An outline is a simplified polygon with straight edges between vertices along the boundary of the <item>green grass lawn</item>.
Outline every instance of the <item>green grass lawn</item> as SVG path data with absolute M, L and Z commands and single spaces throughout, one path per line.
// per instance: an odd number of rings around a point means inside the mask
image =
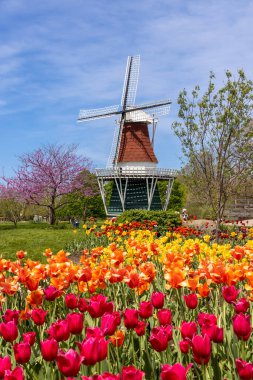
M 62 249 L 66 249 L 68 245 L 74 241 L 84 241 L 85 236 L 81 227 L 75 234 L 71 226 L 67 224 L 63 225 L 61 224 L 55 227 L 52 227 L 45 223 L 35 224 L 37 223 L 19 222 L 16 229 L 12 223 L 0 223 L 0 257 L 11 259 L 16 259 L 16 252 L 20 250 L 26 251 L 28 257 L 34 260 L 40 260 L 46 262 L 43 253 L 46 248 L 51 248 L 54 253 Z

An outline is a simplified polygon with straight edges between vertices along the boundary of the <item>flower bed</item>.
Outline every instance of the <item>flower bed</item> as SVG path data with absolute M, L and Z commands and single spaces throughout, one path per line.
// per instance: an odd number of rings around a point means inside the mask
M 125 235 L 122 227 L 120 233 L 113 232 L 119 239 L 105 247 L 97 247 L 89 251 L 85 249 L 78 264 L 72 262 L 66 252 L 61 251 L 54 255 L 49 248 L 45 253 L 48 263 L 44 264 L 27 259 L 23 251 L 17 252 L 17 262 L 0 259 L 0 297 L 1 305 L 0 342 L 1 346 L 0 379 L 81 379 L 85 380 L 118 379 L 126 380 L 135 379 L 253 379 L 253 365 L 252 361 L 253 345 L 251 333 L 252 328 L 253 272 L 253 241 L 249 239 L 244 246 L 217 245 L 205 239 L 184 237 L 179 230 L 158 238 L 155 231 L 130 229 Z M 110 232 L 105 226 L 106 234 Z

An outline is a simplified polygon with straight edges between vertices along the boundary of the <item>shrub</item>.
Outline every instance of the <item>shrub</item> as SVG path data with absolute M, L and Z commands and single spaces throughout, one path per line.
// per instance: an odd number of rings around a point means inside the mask
M 174 211 L 155 211 L 141 210 L 135 209 L 133 210 L 125 211 L 118 217 L 116 223 L 132 222 L 137 221 L 137 222 L 154 221 L 157 223 L 159 233 L 162 233 L 168 230 L 168 227 L 177 227 L 181 225 L 181 221 L 180 214 Z

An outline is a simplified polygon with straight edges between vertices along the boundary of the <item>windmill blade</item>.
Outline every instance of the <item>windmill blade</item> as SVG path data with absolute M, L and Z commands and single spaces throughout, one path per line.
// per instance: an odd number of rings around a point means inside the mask
M 79 116 L 77 121 L 80 122 L 84 121 L 97 119 L 102 118 L 110 117 L 114 115 L 122 114 L 121 107 L 117 105 L 114 106 L 110 106 L 97 109 L 81 110 L 80 111 Z
M 137 56 L 129 56 L 127 62 L 125 77 L 122 95 L 122 96 L 121 104 L 124 111 L 127 106 L 129 106 L 134 105 L 135 101 L 139 75 L 140 61 L 140 55 L 135 55 Z
M 151 122 L 152 120 L 158 118 L 156 117 L 164 115 L 169 114 L 171 101 L 169 100 L 162 100 L 164 101 L 160 101 L 139 105 L 132 107 L 128 107 L 126 113 L 126 121 L 147 121 Z

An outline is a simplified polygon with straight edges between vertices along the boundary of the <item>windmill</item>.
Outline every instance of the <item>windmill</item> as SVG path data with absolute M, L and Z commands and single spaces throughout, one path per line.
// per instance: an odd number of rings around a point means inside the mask
M 106 169 L 96 169 L 96 173 L 105 209 L 107 215 L 116 215 L 125 210 L 132 209 L 167 209 L 170 194 L 174 179 L 177 171 L 169 169 L 158 169 L 156 166 L 158 162 L 153 149 L 154 139 L 158 117 L 169 113 L 171 100 L 163 100 L 150 103 L 135 105 L 135 100 L 139 76 L 140 60 L 140 55 L 128 57 L 121 101 L 121 105 L 111 106 L 97 109 L 81 110 L 79 114 L 78 122 L 82 122 L 92 120 L 114 116 L 120 116 L 115 128 L 112 146 Z M 166 198 L 162 207 L 157 185 L 159 180 L 168 180 Z M 107 209 L 105 185 L 109 181 L 113 181 L 113 184 L 109 207 Z M 149 128 L 150 124 L 152 128 L 152 136 L 150 139 Z

